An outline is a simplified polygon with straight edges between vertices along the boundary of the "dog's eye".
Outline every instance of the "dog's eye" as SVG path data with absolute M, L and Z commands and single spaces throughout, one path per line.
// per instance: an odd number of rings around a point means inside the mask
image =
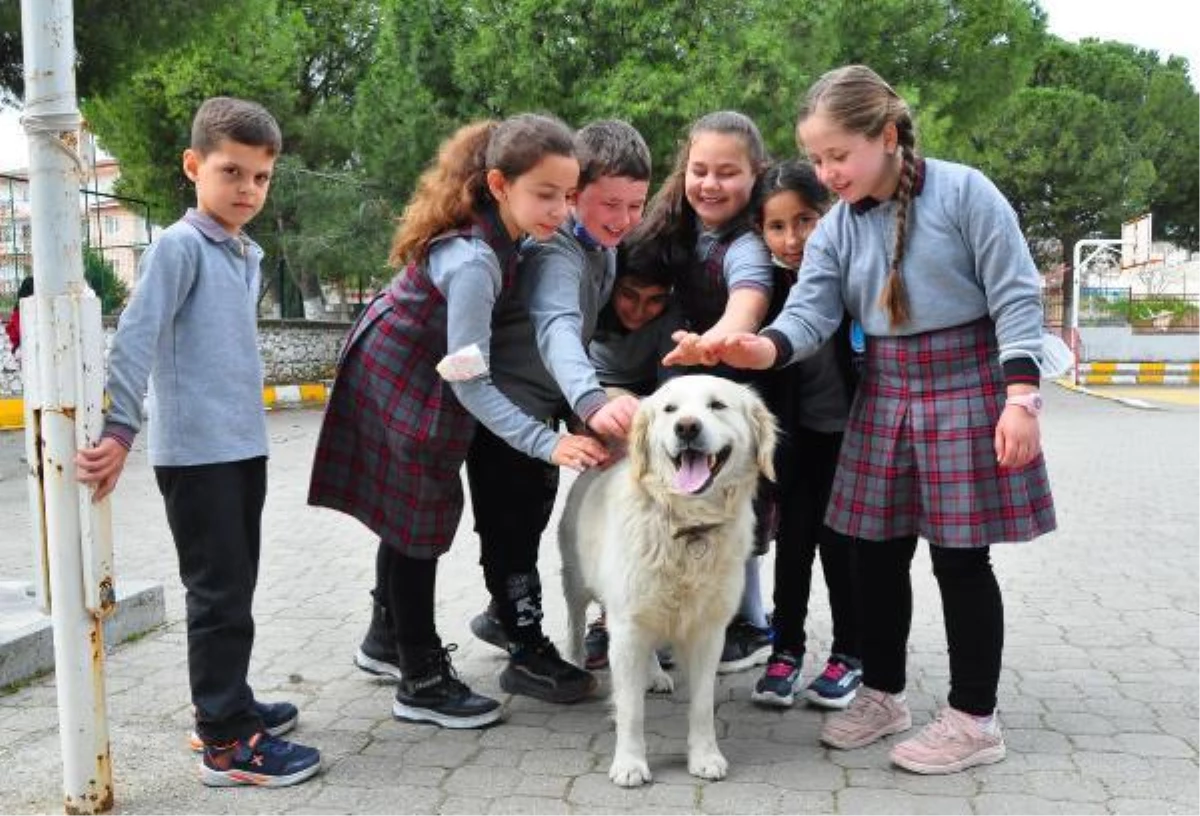
M 662 409 L 664 413 L 673 413 L 677 411 L 677 406 L 674 404 L 668 403 Z
M 719 400 L 715 400 L 710 401 L 709 406 L 710 409 L 715 411 L 720 410 L 727 408 L 727 405 Z

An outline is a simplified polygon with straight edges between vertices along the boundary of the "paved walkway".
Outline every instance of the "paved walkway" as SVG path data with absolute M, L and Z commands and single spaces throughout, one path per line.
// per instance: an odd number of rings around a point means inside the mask
M 605 699 L 563 708 L 502 694 L 497 686 L 501 657 L 468 633 L 467 620 L 486 603 L 469 521 L 441 568 L 439 623 L 444 638 L 460 643 L 455 665 L 475 688 L 508 701 L 508 721 L 490 730 L 455 732 L 392 721 L 389 690 L 353 668 L 350 656 L 368 620 L 374 543 L 357 522 L 303 504 L 319 413 L 296 410 L 270 414 L 271 472 L 251 683 L 264 699 L 293 699 L 303 711 L 296 738 L 321 747 L 327 767 L 314 781 L 287 790 L 205 789 L 185 744 L 188 719 L 182 595 L 162 508 L 143 454 L 134 454 L 113 506 L 119 577 L 160 580 L 165 586 L 169 624 L 134 643 L 114 648 L 107 661 L 116 808 L 125 813 L 858 813 L 1196 813 L 1198 809 L 1198 486 L 1200 434 L 1196 407 L 1166 404 L 1154 411 L 1051 386 L 1043 427 L 1061 530 L 1033 544 L 993 549 L 1006 600 L 1007 639 L 1000 705 L 1010 756 L 1002 764 L 941 778 L 918 777 L 888 766 L 886 744 L 852 752 L 826 751 L 816 740 L 823 714 L 803 707 L 784 712 L 759 710 L 748 701 L 752 672 L 722 678 L 718 687 L 718 730 L 732 770 L 725 782 L 703 783 L 685 772 L 685 688 L 646 707 L 653 785 L 631 792 L 615 788 L 605 776 L 614 739 Z M 0 813 L 62 812 L 62 781 L 52 676 L 0 696 Z M 910 697 L 917 725 L 927 722 L 946 693 L 947 670 L 939 603 L 923 551 L 914 569 L 916 604 L 910 650 Z M 27 506 L 18 458 L 23 436 L 0 434 L 0 512 L 6 521 L 0 552 L 5 578 L 28 576 Z M 542 558 L 550 633 L 561 637 L 565 618 L 557 585 L 558 556 L 549 534 Z M 819 657 L 828 646 L 829 616 L 819 579 L 812 599 L 811 642 Z

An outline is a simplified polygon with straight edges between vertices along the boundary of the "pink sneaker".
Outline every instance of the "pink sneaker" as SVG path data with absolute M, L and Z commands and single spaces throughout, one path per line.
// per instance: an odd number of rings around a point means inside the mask
M 820 734 L 820 741 L 825 745 L 844 750 L 866 746 L 886 736 L 909 729 L 912 723 L 910 713 L 906 703 L 891 694 L 862 685 L 846 710 L 829 717 L 825 722 Z
M 974 766 L 998 762 L 1005 758 L 1006 750 L 998 720 L 994 719 L 991 728 L 984 729 L 975 717 L 946 706 L 939 712 L 937 718 L 913 737 L 895 746 L 890 754 L 892 762 L 901 767 L 919 774 L 943 774 L 954 773 Z

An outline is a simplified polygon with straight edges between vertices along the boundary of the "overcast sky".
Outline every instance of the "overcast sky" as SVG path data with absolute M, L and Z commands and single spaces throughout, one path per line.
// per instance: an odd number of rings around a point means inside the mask
M 1047 12 L 1050 31 L 1063 39 L 1074 41 L 1087 37 L 1119 41 L 1158 51 L 1161 58 L 1173 54 L 1188 57 L 1193 85 L 1198 86 L 1197 78 L 1200 74 L 1200 38 L 1193 25 L 1180 19 L 1191 3 L 1186 0 L 1064 0 L 1040 0 L 1040 4 Z M 0 170 L 24 167 L 27 162 L 26 138 L 18 123 L 18 113 L 4 109 L 0 114 Z

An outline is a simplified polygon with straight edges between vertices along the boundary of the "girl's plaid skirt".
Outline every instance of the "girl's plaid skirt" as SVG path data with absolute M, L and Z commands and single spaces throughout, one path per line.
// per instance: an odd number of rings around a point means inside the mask
M 462 514 L 464 498 L 460 472 L 477 423 L 436 372 L 434 366 L 445 353 L 444 302 L 434 297 L 403 313 L 388 295 L 380 295 L 366 308 L 348 337 L 319 436 L 308 497 L 309 504 L 332 508 L 354 516 L 397 550 L 413 558 L 436 558 L 449 549 Z
M 1027 541 L 1056 528 L 1055 510 L 1044 460 L 1041 454 L 1022 468 L 1000 468 L 995 460 L 994 431 L 1004 403 L 1005 385 L 992 321 L 986 318 L 967 325 L 905 337 L 870 337 L 867 344 L 867 363 L 846 431 L 825 523 L 847 536 L 876 541 L 919 534 L 938 547 L 978 547 L 1006 541 Z

